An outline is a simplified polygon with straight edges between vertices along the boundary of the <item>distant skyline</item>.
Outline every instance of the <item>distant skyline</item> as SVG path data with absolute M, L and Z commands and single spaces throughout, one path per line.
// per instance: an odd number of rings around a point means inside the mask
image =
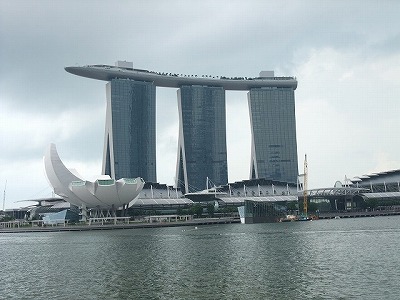
M 304 154 L 308 154 L 309 188 L 333 186 L 336 181 L 373 172 L 400 169 L 399 141 L 396 129 L 400 127 L 399 109 L 400 93 L 400 3 L 396 1 L 291 1 L 279 2 L 257 1 L 120 1 L 117 5 L 111 1 L 14 1 L 2 0 L 0 4 L 0 159 L 0 188 L 2 192 L 7 179 L 6 208 L 29 205 L 15 201 L 51 196 L 51 189 L 46 179 L 42 158 L 49 143 L 55 143 L 62 160 L 88 178 L 101 174 L 106 101 L 105 82 L 73 76 L 63 69 L 67 66 L 97 64 L 113 65 L 116 60 L 133 61 L 135 68 L 171 73 L 239 77 L 256 77 L 261 70 L 274 70 L 276 76 L 295 76 L 298 81 L 295 97 L 299 172 L 302 173 Z M 250 123 L 246 92 L 226 91 L 228 178 L 230 182 L 248 179 L 250 174 Z M 172 185 L 174 181 L 178 141 L 178 110 L 176 89 L 157 88 L 157 177 L 159 182 Z

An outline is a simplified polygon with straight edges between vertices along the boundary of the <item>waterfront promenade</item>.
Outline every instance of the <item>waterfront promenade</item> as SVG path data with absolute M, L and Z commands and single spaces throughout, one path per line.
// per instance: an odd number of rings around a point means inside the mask
M 49 232 L 72 231 L 80 231 L 103 230 L 128 229 L 148 228 L 165 227 L 191 226 L 221 224 L 240 223 L 240 219 L 235 217 L 224 217 L 222 218 L 201 218 L 184 221 L 158 222 L 154 222 L 150 223 L 146 222 L 125 223 L 115 224 L 114 223 L 110 224 L 73 225 L 65 224 L 41 226 L 35 225 L 26 226 L 4 227 L 0 228 L 0 233 L 14 233 L 37 232 Z
M 318 215 L 319 219 L 324 219 L 345 218 L 354 218 L 367 217 L 388 216 L 393 216 L 400 215 L 400 209 L 396 209 L 394 210 L 376 210 L 368 211 L 370 210 L 358 211 L 347 211 L 331 212 L 327 212 L 321 213 Z

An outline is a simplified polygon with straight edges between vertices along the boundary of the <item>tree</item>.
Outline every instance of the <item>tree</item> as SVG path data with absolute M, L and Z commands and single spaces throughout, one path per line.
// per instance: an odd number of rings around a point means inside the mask
M 203 208 L 202 208 L 201 204 L 198 203 L 196 204 L 193 206 L 192 205 L 192 210 L 194 214 L 198 217 L 202 217 L 201 216 L 203 212 Z
M 16 219 L 14 217 L 7 214 L 3 214 L 5 215 L 0 216 L 0 220 L 3 222 L 8 222 Z
M 211 202 L 207 204 L 207 212 L 209 216 L 209 217 L 213 217 L 214 216 L 215 208 L 213 204 L 213 202 L 212 204 Z

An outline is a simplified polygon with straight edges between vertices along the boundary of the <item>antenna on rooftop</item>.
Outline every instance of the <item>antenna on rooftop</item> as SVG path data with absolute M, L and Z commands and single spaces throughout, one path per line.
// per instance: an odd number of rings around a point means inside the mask
M 4 213 L 5 209 L 5 203 L 6 191 L 7 181 L 6 179 L 5 186 L 3 194 L 3 209 L 2 209 Z

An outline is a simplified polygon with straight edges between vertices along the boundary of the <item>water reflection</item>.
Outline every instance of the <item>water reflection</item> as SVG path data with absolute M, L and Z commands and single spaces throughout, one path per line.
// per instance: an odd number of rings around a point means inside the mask
M 385 218 L 247 225 L 231 224 L 227 225 L 172 228 L 79 232 L 12 234 L 0 235 L 1 250 L 0 263 L 2 267 L 0 293 L 10 300 L 23 298 L 40 299 L 52 298 L 63 299 L 78 298 L 93 299 L 288 299 L 304 297 L 314 299 L 348 299 L 352 298 L 375 299 L 400 299 L 397 286 L 400 276 L 397 254 L 400 243 L 399 217 Z

